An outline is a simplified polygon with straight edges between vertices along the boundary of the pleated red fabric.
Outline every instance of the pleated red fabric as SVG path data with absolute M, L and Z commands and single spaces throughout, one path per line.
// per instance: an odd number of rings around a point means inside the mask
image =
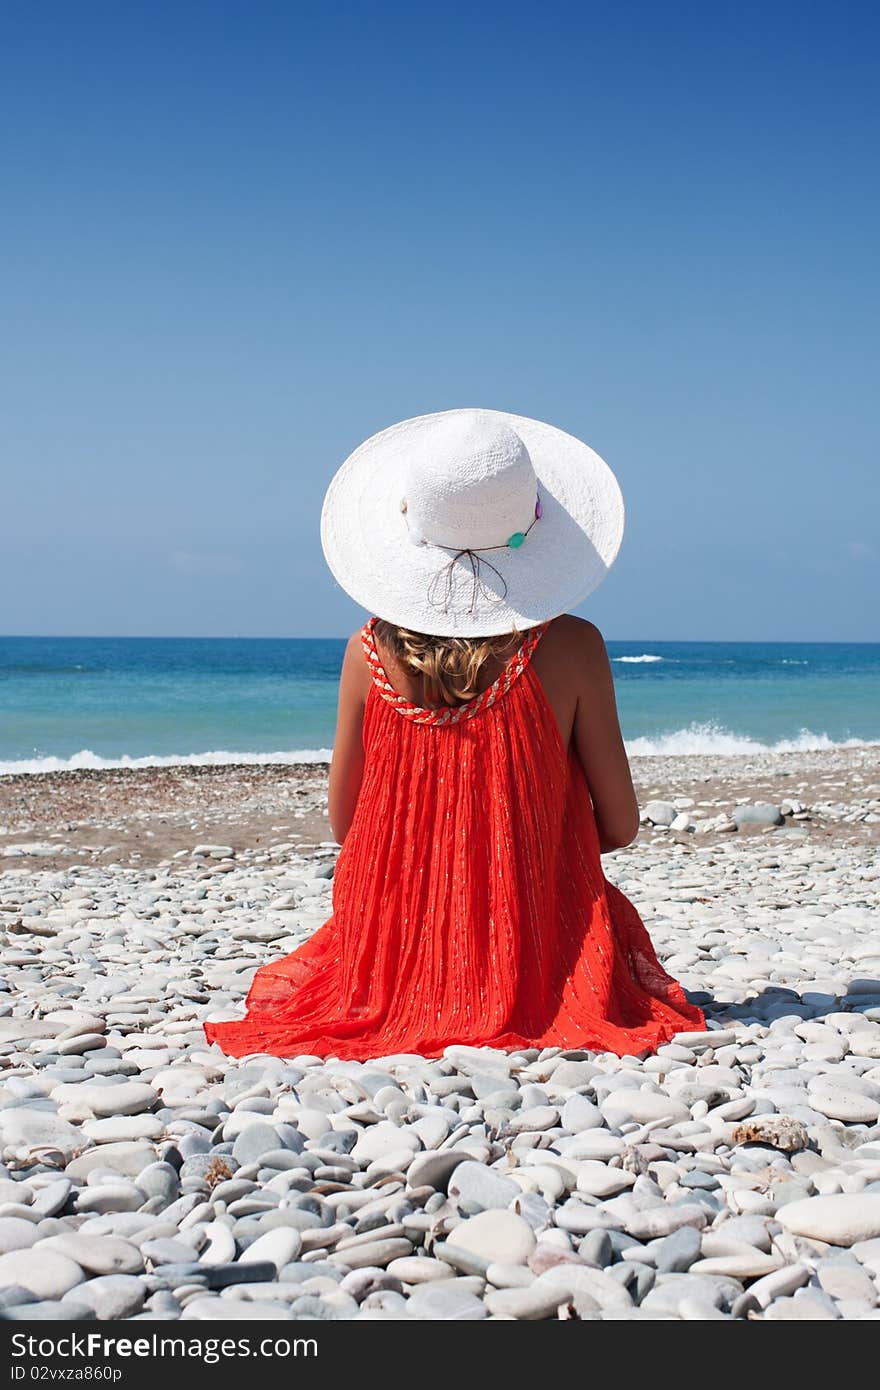
M 370 619 L 360 634 L 373 677 L 364 716 L 365 769 L 353 822 L 339 853 L 333 883 L 332 916 L 302 947 L 255 972 L 242 1020 L 204 1024 L 207 1038 L 230 1054 L 314 1055 L 366 1060 L 403 1052 L 436 1058 L 451 1044 L 603 1050 L 621 1055 L 654 1049 L 681 1029 L 705 1029 L 702 1011 L 687 1002 L 681 986 L 661 967 L 636 908 L 604 875 L 592 800 L 574 744 L 565 750 L 554 714 L 529 659 L 547 625 L 531 630 L 497 681 L 468 704 L 451 710 L 420 709 L 394 691 L 380 663 Z

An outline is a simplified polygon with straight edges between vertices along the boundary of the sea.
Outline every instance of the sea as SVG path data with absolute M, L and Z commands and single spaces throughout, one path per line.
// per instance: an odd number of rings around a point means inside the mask
M 345 639 L 45 637 L 0 637 L 0 775 L 69 769 L 184 764 L 326 762 L 333 748 L 338 678 L 345 646 Z M 623 734 L 629 755 L 737 754 L 846 747 L 880 742 L 880 643 L 607 641 Z

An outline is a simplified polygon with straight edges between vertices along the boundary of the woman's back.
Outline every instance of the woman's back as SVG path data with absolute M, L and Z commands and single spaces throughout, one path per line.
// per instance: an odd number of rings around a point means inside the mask
M 638 806 L 619 725 L 610 666 L 601 632 L 591 623 L 567 613 L 549 621 L 531 656 L 531 666 L 555 719 L 562 745 L 567 750 L 573 742 L 587 777 L 603 852 L 630 843 L 637 833 L 639 822 Z M 414 705 L 425 704 L 425 684 L 387 649 L 377 634 L 375 644 L 390 683 Z M 521 635 L 511 634 L 506 661 L 500 658 L 486 660 L 478 686 L 483 691 L 497 680 L 523 640 Z M 360 634 L 353 635 L 354 664 L 361 677 L 360 698 L 366 699 L 367 675 L 360 662 Z

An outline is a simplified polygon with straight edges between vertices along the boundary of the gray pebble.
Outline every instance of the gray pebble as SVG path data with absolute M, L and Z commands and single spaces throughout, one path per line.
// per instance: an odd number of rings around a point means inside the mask
M 85 1306 L 92 1309 L 99 1320 L 116 1320 L 130 1317 L 141 1310 L 147 1291 L 143 1282 L 135 1277 L 116 1273 L 91 1279 L 74 1290 L 69 1301 L 75 1305 Z

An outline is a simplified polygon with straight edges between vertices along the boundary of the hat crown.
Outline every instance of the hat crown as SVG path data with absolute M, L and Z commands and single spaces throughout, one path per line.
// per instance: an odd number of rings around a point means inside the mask
M 427 542 L 447 548 L 479 549 L 505 545 L 512 534 L 526 529 L 534 517 L 537 479 L 529 452 L 520 436 L 505 422 L 487 411 L 461 410 L 438 417 L 413 443 L 405 475 L 407 525 Z

